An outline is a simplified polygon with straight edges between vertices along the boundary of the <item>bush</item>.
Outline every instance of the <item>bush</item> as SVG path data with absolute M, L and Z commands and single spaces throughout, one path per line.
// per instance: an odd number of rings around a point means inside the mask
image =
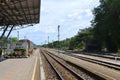
M 22 55 L 26 50 L 27 49 L 21 48 L 17 48 L 13 50 L 18 53 L 21 52 Z
M 27 50 L 23 48 L 17 48 L 13 50 L 16 51 L 22 51 L 23 52 Z
M 27 49 L 21 48 L 20 51 L 25 52 L 26 50 Z
M 17 48 L 15 49 L 13 50 L 15 51 L 19 51 L 19 49 Z

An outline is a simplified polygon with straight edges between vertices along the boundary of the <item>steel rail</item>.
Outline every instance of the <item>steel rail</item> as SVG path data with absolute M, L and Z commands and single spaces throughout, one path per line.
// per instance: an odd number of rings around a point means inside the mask
M 43 55 L 47 61 L 50 65 L 57 75 L 57 78 L 60 80 L 64 80 L 62 76 L 61 75 L 53 65 L 47 58 L 44 53 L 45 52 L 41 51 Z
M 46 51 L 46 52 L 51 54 L 67 62 L 67 63 L 72 65 L 86 73 L 90 76 L 94 77 L 95 79 L 102 80 L 106 80 L 106 78 L 102 77 L 97 74 L 95 74 L 92 72 L 86 69 L 75 64 L 69 61 L 67 61 L 60 57 L 56 55 L 55 55 L 52 53 L 48 51 Z
M 100 65 L 106 66 L 110 68 L 117 69 L 115 70 L 120 70 L 120 65 L 112 63 L 107 62 L 94 59 L 84 57 L 70 54 L 66 54 L 66 55 L 74 57 L 80 59 L 94 63 L 96 63 Z
M 77 73 L 73 70 L 72 70 L 67 66 L 62 63 L 58 60 L 54 58 L 54 57 L 47 53 L 48 55 L 61 65 L 70 72 L 79 80 L 86 80 L 86 79 Z

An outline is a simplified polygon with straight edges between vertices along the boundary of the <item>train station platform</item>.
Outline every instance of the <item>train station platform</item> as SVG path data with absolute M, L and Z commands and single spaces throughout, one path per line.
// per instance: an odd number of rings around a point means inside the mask
M 40 61 L 38 57 L 39 53 L 38 54 L 38 50 L 36 51 L 34 51 L 34 55 L 32 57 L 26 58 L 22 58 L 8 59 L 4 61 L 0 62 L 0 80 L 40 80 Z

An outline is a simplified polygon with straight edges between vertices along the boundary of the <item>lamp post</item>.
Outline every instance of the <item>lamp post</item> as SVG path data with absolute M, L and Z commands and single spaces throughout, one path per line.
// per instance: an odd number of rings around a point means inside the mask
M 45 39 L 45 49 L 47 45 L 46 43 L 47 41 Z
M 17 36 L 19 41 L 19 31 L 17 31 Z
M 59 55 L 59 50 L 60 46 L 59 42 L 60 38 L 60 25 L 58 25 L 58 53 Z
M 52 39 L 52 48 L 54 48 L 54 41 Z
M 49 35 L 48 37 L 48 49 L 49 47 Z

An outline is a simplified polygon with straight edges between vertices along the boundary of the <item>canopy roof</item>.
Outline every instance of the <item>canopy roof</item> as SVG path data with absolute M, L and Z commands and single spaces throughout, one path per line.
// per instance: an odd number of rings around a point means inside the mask
M 41 0 L 0 0 L 0 30 L 4 29 L 5 26 L 11 26 L 9 27 L 14 26 L 15 26 L 23 28 L 23 25 L 27 25 L 30 24 L 28 25 L 39 23 L 40 13 L 40 8 Z

